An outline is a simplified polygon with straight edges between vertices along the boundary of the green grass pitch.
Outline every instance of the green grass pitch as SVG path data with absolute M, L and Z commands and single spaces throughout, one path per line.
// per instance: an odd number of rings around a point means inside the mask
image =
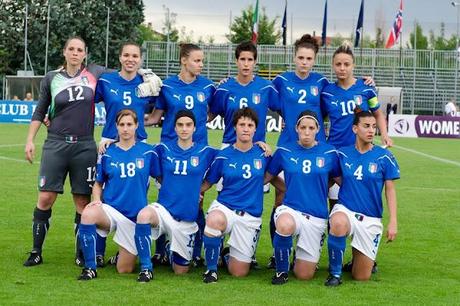
M 364 283 L 352 281 L 349 274 L 344 274 L 344 284 L 337 288 L 327 288 L 322 284 L 327 276 L 327 249 L 323 249 L 319 270 L 312 281 L 299 281 L 292 275 L 285 286 L 271 286 L 270 281 L 273 271 L 264 268 L 272 251 L 269 239 L 268 224 L 269 215 L 273 201 L 273 192 L 265 196 L 264 224 L 263 231 L 257 252 L 257 257 L 263 269 L 251 272 L 248 277 L 236 279 L 221 270 L 218 284 L 204 285 L 201 280 L 202 269 L 193 269 L 186 276 L 175 276 L 171 270 L 162 266 L 155 270 L 154 281 L 147 284 L 139 284 L 135 281 L 137 274 L 121 275 L 117 274 L 114 267 L 106 267 L 98 270 L 98 279 L 88 282 L 77 282 L 80 269 L 74 265 L 74 248 L 73 225 L 74 210 L 68 185 L 63 196 L 59 196 L 53 210 L 51 225 L 44 247 L 44 265 L 24 269 L 22 265 L 31 247 L 31 227 L 32 213 L 37 197 L 37 176 L 42 145 L 45 135 L 44 128 L 40 131 L 35 142 L 37 150 L 36 161 L 32 166 L 24 161 L 24 144 L 28 126 L 16 124 L 0 124 L 0 276 L 0 305 L 24 304 L 35 305 L 74 305 L 173 304 L 192 305 L 243 304 L 286 305 L 315 304 L 334 305 L 403 304 L 407 305 L 424 304 L 451 305 L 460 303 L 460 186 L 460 140 L 422 139 L 395 139 L 396 146 L 392 149 L 400 164 L 402 179 L 397 182 L 399 232 L 396 241 L 389 243 L 382 242 L 377 259 L 380 271 L 369 281 Z M 222 133 L 218 131 L 211 131 L 209 138 L 212 145 L 219 146 Z M 410 152 L 403 148 L 408 148 L 455 163 L 448 163 Z M 159 129 L 149 129 L 151 143 L 159 141 Z M 213 189 L 205 195 L 205 208 L 217 196 Z M 117 248 L 112 240 L 108 239 L 106 257 L 114 253 Z M 269 134 L 268 141 L 272 146 L 276 143 L 277 134 Z M 155 201 L 156 189 L 152 186 L 148 200 Z M 98 127 L 94 135 L 100 135 L 101 131 Z M 346 261 L 350 256 L 347 249 Z

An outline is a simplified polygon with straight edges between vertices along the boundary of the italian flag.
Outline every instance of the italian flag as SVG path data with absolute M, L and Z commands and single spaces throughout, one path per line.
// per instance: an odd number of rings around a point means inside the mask
M 253 22 L 252 38 L 252 42 L 255 44 L 257 44 L 258 35 L 258 31 L 259 13 L 259 8 L 258 10 L 259 4 L 259 0 L 257 0 L 256 3 L 256 5 L 253 13 L 253 17 L 252 24 Z

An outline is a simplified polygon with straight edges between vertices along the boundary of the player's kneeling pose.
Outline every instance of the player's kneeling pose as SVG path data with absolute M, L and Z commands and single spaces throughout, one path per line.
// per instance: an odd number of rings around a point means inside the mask
M 203 276 L 203 282 L 212 283 L 217 281 L 217 267 L 222 237 L 226 234 L 231 234 L 228 242 L 230 249 L 228 264 L 228 271 L 235 276 L 244 276 L 248 274 L 260 232 L 262 220 L 264 175 L 269 159 L 261 148 L 253 145 L 253 138 L 258 122 L 257 114 L 250 108 L 246 107 L 235 112 L 233 119 L 233 125 L 236 132 L 236 143 L 220 151 L 211 166 L 202 187 L 202 191 L 206 191 L 223 177 L 223 188 L 218 197 L 211 205 L 207 214 L 204 236 L 204 244 L 207 269 Z M 285 186 L 281 183 L 276 186 L 283 190 Z
M 97 165 L 96 182 L 93 188 L 93 201 L 86 206 L 82 214 L 79 237 L 84 256 L 84 268 L 78 280 L 90 280 L 97 277 L 96 266 L 96 232 L 105 238 L 110 232 L 115 232 L 114 240 L 119 246 L 119 255 L 117 263 L 117 269 L 119 273 L 129 273 L 134 270 L 137 252 L 134 240 L 135 220 L 139 211 L 147 205 L 147 193 L 149 185 L 149 176 L 154 174 L 152 157 L 155 155 L 152 146 L 142 142 L 136 142 L 136 130 L 138 126 L 138 119 L 135 112 L 131 110 L 125 109 L 119 112 L 116 119 L 119 141 L 112 144 L 108 147 L 106 153 L 99 158 Z
M 327 200 L 327 195 L 329 178 L 336 177 L 340 175 L 337 153 L 334 147 L 324 142 L 314 140 L 320 128 L 316 112 L 306 110 L 300 113 L 296 121 L 295 129 L 298 135 L 298 141 L 289 142 L 278 148 L 269 164 L 267 171 L 270 179 L 283 171 L 286 185 L 286 192 L 282 205 L 275 210 L 274 219 L 276 230 L 273 241 L 276 264 L 276 273 L 272 279 L 272 284 L 278 285 L 286 283 L 288 279 L 289 261 L 290 253 L 293 243 L 293 237 L 297 238 L 296 255 L 294 267 L 294 272 L 297 278 L 307 280 L 312 278 L 316 270 L 316 266 L 319 261 L 327 224 L 328 213 Z
M 372 113 L 367 111 L 356 113 L 352 128 L 356 136 L 356 145 L 340 148 L 338 152 L 342 176 L 338 202 L 331 211 L 330 218 L 330 228 L 328 240 L 329 260 L 329 276 L 325 283 L 326 286 L 337 286 L 341 284 L 342 262 L 346 244 L 346 239 L 348 235 L 352 236 L 351 244 L 353 254 L 352 277 L 356 280 L 369 280 L 382 236 L 383 226 L 381 221 L 383 209 L 381 196 L 384 185 L 389 212 L 389 220 L 387 232 L 388 241 L 395 240 L 397 232 L 397 206 L 395 186 L 393 181 L 400 178 L 399 167 L 391 152 L 373 144 L 376 128 L 376 120 Z
M 165 143 L 160 143 L 155 149 L 156 154 L 159 172 L 155 175 L 162 183 L 157 202 L 142 209 L 138 214 L 135 235 L 135 241 L 139 256 L 141 269 L 138 278 L 138 282 L 149 282 L 153 277 L 153 268 L 151 260 L 151 238 L 157 239 L 164 234 L 169 238 L 169 257 L 175 274 L 188 273 L 190 261 L 192 257 L 195 235 L 198 230 L 198 226 L 195 221 L 197 219 L 200 197 L 200 188 L 205 174 L 218 151 L 206 145 L 193 142 L 192 136 L 196 128 L 196 122 L 194 114 L 189 110 L 181 110 L 176 113 L 175 120 L 175 131 L 179 139 Z

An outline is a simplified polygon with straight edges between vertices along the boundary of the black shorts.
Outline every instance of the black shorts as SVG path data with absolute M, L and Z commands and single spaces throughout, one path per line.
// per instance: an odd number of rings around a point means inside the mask
M 97 158 L 97 149 L 96 144 L 92 136 L 78 137 L 66 137 L 48 133 L 48 137 L 45 141 L 43 148 L 40 168 L 38 182 L 38 189 L 41 191 L 51 191 L 63 194 L 63 188 L 67 174 L 69 174 L 71 189 L 71 193 L 76 194 L 91 195 L 95 174 L 95 169 Z

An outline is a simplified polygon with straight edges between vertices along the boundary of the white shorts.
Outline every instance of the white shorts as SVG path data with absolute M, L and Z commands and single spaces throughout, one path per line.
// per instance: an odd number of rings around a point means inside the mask
M 383 226 L 380 218 L 370 217 L 350 210 L 341 204 L 336 204 L 333 208 L 330 214 L 330 218 L 335 212 L 342 212 L 346 214 L 351 225 L 350 236 L 352 235 L 351 246 L 359 251 L 371 259 L 375 261 L 377 255 L 378 247 L 382 237 Z
M 297 240 L 296 253 L 296 258 L 299 259 L 314 263 L 318 263 L 319 261 L 327 227 L 327 219 L 318 218 L 295 210 L 285 205 L 281 205 L 276 210 L 274 216 L 275 224 L 280 215 L 286 213 L 292 216 L 295 221 L 295 231 L 293 235 Z
M 259 236 L 261 230 L 262 218 L 253 216 L 248 213 L 236 211 L 230 209 L 216 200 L 214 200 L 209 208 L 208 213 L 214 210 L 219 210 L 225 215 L 227 222 L 227 227 L 223 234 L 229 234 L 228 243 L 230 247 L 230 256 L 233 257 L 242 262 L 251 263 L 252 258 L 255 253 Z
M 102 204 L 102 208 L 110 221 L 110 227 L 109 231 L 104 230 L 99 228 L 96 230 L 99 235 L 103 237 L 107 237 L 109 233 L 115 232 L 113 238 L 113 239 L 117 244 L 125 249 L 133 255 L 137 255 L 137 250 L 134 239 L 135 229 L 136 223 L 130 220 L 117 210 L 111 206 L 106 204 Z
M 158 203 L 153 203 L 148 206 L 153 208 L 157 214 L 159 219 L 159 225 L 156 227 L 152 227 L 152 238 L 156 240 L 162 235 L 165 234 L 169 237 L 171 251 L 175 252 L 185 259 L 189 261 L 192 259 L 193 250 L 196 232 L 198 231 L 198 225 L 194 222 L 181 221 L 174 219 L 164 206 Z
M 332 200 L 338 200 L 338 196 L 340 188 L 340 186 L 338 184 L 334 183 L 334 185 L 329 188 L 328 198 Z

